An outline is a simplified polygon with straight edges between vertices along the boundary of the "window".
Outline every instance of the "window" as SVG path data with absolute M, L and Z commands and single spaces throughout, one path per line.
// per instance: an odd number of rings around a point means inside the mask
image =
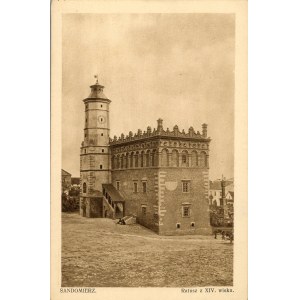
M 193 221 L 191 224 L 191 227 L 195 227 L 195 223 Z
M 146 207 L 144 206 L 142 206 L 142 215 L 146 215 Z
M 100 165 L 100 169 L 102 169 L 102 165 Z
M 169 165 L 168 160 L 168 151 L 167 149 L 163 149 L 161 153 L 161 166 L 164 167 L 168 166 Z
M 182 181 L 182 189 L 183 193 L 188 193 L 190 190 L 190 182 L 188 181 Z
M 86 149 L 84 149 L 84 153 L 86 154 Z
M 186 163 L 187 162 L 187 158 L 186 155 L 182 155 L 182 163 Z
M 88 108 L 88 104 L 85 105 L 87 111 Z
M 151 160 L 152 166 L 155 166 L 156 164 L 156 158 L 155 160 L 156 155 L 154 154 L 156 154 L 156 150 L 153 150 L 152 154 L 151 152 Z
M 137 193 L 138 191 L 138 183 L 136 182 L 134 182 L 134 193 Z
M 103 136 L 103 133 L 101 133 L 101 136 Z
M 135 157 L 135 167 L 138 167 L 138 158 L 139 154 L 140 153 L 136 152 Z
M 147 182 L 143 181 L 145 182 L 142 182 L 143 188 L 143 193 L 146 193 L 147 191 Z
M 104 149 L 102 149 L 102 154 L 104 151 Z
M 101 105 L 101 109 L 103 107 L 102 103 Z
M 185 217 L 189 217 L 190 215 L 190 207 L 188 206 L 183 206 L 182 216 Z
M 100 120 L 102 123 L 103 119 L 103 118 L 101 118 Z
M 140 159 L 141 157 L 141 167 L 145 166 L 144 165 L 144 153 L 142 150 L 141 154 Z
M 83 186 L 83 193 L 86 193 L 86 183 L 84 181 Z
M 180 223 L 177 223 L 176 226 L 177 229 L 180 229 Z
M 116 186 L 117 190 L 120 190 L 120 181 L 116 181 Z
M 87 134 L 85 134 L 85 137 L 87 137 Z

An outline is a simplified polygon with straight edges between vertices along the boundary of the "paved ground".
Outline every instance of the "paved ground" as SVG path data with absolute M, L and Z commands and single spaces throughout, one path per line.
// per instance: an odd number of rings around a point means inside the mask
M 115 224 L 114 220 L 101 218 L 93 219 L 83 218 L 76 214 L 63 213 L 62 220 L 62 286 L 107 287 L 164 287 L 219 286 L 228 286 L 233 285 L 233 245 L 226 241 L 216 240 L 212 237 L 198 236 L 163 237 L 157 235 L 151 231 L 137 224 L 124 226 Z

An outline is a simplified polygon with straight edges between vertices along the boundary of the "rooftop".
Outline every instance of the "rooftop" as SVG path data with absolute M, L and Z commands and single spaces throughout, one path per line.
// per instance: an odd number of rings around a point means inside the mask
M 220 190 L 222 189 L 221 184 L 221 180 L 216 180 L 214 181 L 210 181 L 210 190 Z M 229 186 L 233 184 L 233 180 L 225 180 L 225 187 Z
M 106 100 L 110 102 L 110 101 L 103 92 L 104 86 L 103 86 L 98 83 L 98 76 L 97 78 L 96 76 L 97 80 L 95 84 L 90 86 L 91 90 L 91 91 L 88 97 L 82 101 L 97 99 L 99 99 Z
M 171 132 L 168 127 L 165 131 L 163 128 L 163 120 L 158 118 L 157 123 L 157 128 L 152 129 L 149 125 L 146 131 L 142 132 L 142 130 L 138 129 L 137 133 L 133 134 L 131 130 L 127 136 L 122 133 L 120 137 L 114 136 L 114 138 L 110 140 L 110 145 L 116 145 L 126 143 L 133 141 L 141 140 L 153 137 L 181 138 L 188 139 L 193 139 L 201 141 L 210 141 L 210 139 L 207 135 L 207 124 L 202 124 L 202 134 L 198 131 L 196 132 L 193 127 L 190 127 L 187 133 L 183 130 L 181 132 L 176 124 Z

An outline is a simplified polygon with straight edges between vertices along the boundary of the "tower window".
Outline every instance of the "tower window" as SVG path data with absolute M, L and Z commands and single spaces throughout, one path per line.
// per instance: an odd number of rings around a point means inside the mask
M 103 136 L 103 133 L 101 133 L 101 136 Z
M 84 153 L 86 154 L 86 149 L 84 149 Z
M 104 149 L 102 149 L 102 154 L 104 151 Z
M 87 136 L 87 134 L 85 134 L 85 139 Z
M 180 229 L 180 223 L 177 223 L 176 226 L 177 229 Z
M 102 169 L 102 165 L 100 165 L 100 169 Z
M 102 123 L 103 119 L 103 118 L 100 119 Z
M 102 103 L 101 106 L 102 107 L 103 107 Z
M 120 181 L 116 181 L 116 186 L 117 190 L 120 190 Z
M 191 225 L 191 227 L 195 227 L 195 222 L 192 222 Z
M 83 186 L 83 193 L 86 193 L 86 183 L 84 181 Z
M 138 191 L 138 183 L 136 182 L 134 182 L 134 193 L 137 193 Z

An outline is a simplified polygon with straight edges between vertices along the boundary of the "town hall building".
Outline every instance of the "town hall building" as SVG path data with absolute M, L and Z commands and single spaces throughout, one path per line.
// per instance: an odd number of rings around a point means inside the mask
M 96 84 L 92 85 L 90 95 L 84 100 L 85 112 L 84 138 L 80 151 L 80 214 L 84 217 L 120 218 L 130 215 L 136 216 L 137 222 L 161 235 L 198 234 L 211 234 L 209 214 L 209 144 L 211 140 L 207 135 L 207 125 L 203 123 L 201 133 L 190 127 L 188 132 L 180 131 L 176 124 L 172 130 L 164 129 L 162 119 L 158 119 L 156 128 L 147 127 L 146 131 L 138 130 L 135 134 L 131 131 L 125 136 L 110 138 L 109 113 L 109 106 L 111 102 L 103 93 L 104 88 L 97 80 Z

